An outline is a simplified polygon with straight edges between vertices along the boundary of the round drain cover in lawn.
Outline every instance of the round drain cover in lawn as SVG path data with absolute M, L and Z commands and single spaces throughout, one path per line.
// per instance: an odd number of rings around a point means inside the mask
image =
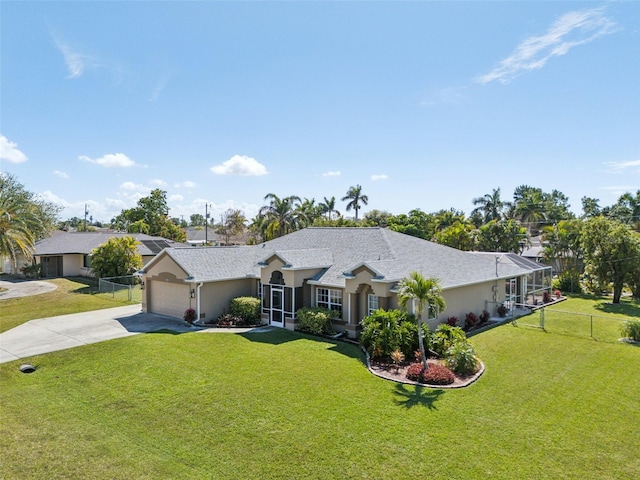
M 36 369 L 36 367 L 30 364 L 24 364 L 20 366 L 20 371 L 23 373 L 31 373 L 35 371 Z

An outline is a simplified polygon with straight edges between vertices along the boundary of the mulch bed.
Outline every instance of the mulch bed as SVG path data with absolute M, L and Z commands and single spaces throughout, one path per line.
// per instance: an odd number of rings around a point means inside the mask
M 367 358 L 368 369 L 376 376 L 399 383 L 423 386 L 434 388 L 461 388 L 469 385 L 476 381 L 484 372 L 485 368 L 483 363 L 481 362 L 479 371 L 470 376 L 457 376 L 452 384 L 446 385 L 434 385 L 424 384 L 407 379 L 406 374 L 409 364 L 403 364 L 399 365 L 376 362 L 372 362 Z M 442 365 L 442 361 L 435 359 L 428 359 L 428 364 L 438 364 Z

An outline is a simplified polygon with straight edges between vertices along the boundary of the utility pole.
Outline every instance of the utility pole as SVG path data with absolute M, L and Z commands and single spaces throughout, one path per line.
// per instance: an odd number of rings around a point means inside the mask
M 211 206 L 207 203 L 205 203 L 205 247 L 208 243 L 208 229 L 210 213 L 208 211 L 208 207 Z
M 88 211 L 88 206 L 89 205 L 85 204 L 84 219 L 84 230 L 86 233 L 87 229 L 87 216 L 89 212 Z

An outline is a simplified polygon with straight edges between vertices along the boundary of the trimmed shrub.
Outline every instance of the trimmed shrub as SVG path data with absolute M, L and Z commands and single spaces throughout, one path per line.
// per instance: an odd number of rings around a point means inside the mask
M 400 350 L 406 358 L 411 358 L 418 347 L 418 328 L 412 317 L 400 310 L 391 310 L 387 311 L 379 309 L 361 321 L 363 327 L 360 337 L 360 343 L 373 359 L 390 360 L 393 351 Z M 428 344 L 429 338 L 429 332 L 425 330 L 425 343 Z
M 490 315 L 488 311 L 484 310 L 483 311 L 479 317 L 479 322 L 481 325 L 487 323 L 490 318 Z
M 424 367 L 422 363 L 412 363 L 407 369 L 406 374 L 406 378 L 412 381 L 419 381 L 421 377 Z
M 640 342 L 640 320 L 628 320 L 623 323 L 621 331 L 623 336 L 630 339 L 634 341 Z
M 425 370 L 422 363 L 413 363 L 407 368 L 406 376 L 409 380 L 416 381 L 420 383 L 435 385 L 447 385 L 452 384 L 455 380 L 455 375 L 450 369 L 444 366 L 436 364 L 430 364 L 428 369 Z
M 460 342 L 466 342 L 466 336 L 463 330 L 458 327 L 453 327 L 448 324 L 439 324 L 435 331 L 431 336 L 430 348 L 441 357 L 445 357 L 449 348 L 455 343 Z
M 229 308 L 229 311 L 232 316 L 240 317 L 249 325 L 254 325 L 260 323 L 261 319 L 261 300 L 256 297 L 244 296 L 246 297 L 237 297 L 231 300 Z
M 298 320 L 296 326 L 296 330 L 305 333 L 316 335 L 331 335 L 335 333 L 332 324 L 332 320 L 339 318 L 339 312 L 329 309 L 318 307 L 306 307 L 298 310 L 296 313 Z
M 447 350 L 445 360 L 447 366 L 457 374 L 466 375 L 475 373 L 477 371 L 479 363 L 472 345 L 465 341 L 463 342 L 456 342 Z
M 455 380 L 455 376 L 453 372 L 448 368 L 444 366 L 435 364 L 434 365 L 430 365 L 428 369 L 423 371 L 421 377 L 421 383 L 436 385 L 447 385 L 452 384 Z

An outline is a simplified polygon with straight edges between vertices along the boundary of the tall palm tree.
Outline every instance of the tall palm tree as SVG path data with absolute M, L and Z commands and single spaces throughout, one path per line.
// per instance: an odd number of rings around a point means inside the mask
M 0 256 L 7 256 L 12 263 L 14 269 L 17 268 L 17 260 L 22 254 L 27 260 L 31 259 L 35 242 L 47 236 L 54 226 L 60 208 L 37 198 L 34 194 L 24 189 L 14 176 L 6 173 L 0 173 Z
M 302 221 L 301 226 L 311 226 L 315 221 L 318 218 L 323 214 L 321 206 L 315 204 L 315 199 L 304 198 L 296 207 L 296 213 Z
M 17 267 L 17 260 L 20 254 L 27 259 L 31 259 L 36 238 L 33 233 L 37 225 L 38 220 L 31 208 L 23 203 L 20 198 L 13 198 L 0 195 L 0 255 L 8 257 L 12 263 L 13 267 Z
M 336 201 L 335 196 L 333 196 L 329 199 L 326 198 L 328 197 L 324 197 L 324 201 L 319 204 L 319 208 L 320 207 L 323 214 L 325 214 L 330 221 L 332 218 L 332 214 L 335 213 L 338 218 L 340 216 L 340 212 L 335 209 L 335 205 Z
M 485 194 L 484 196 L 475 198 L 471 202 L 477 206 L 470 214 L 481 213 L 483 216 L 485 224 L 486 223 L 492 220 L 497 220 L 501 219 L 503 210 L 507 206 L 507 203 L 503 202 L 500 197 L 500 188 L 494 189 L 491 194 Z
M 265 239 L 270 239 L 282 236 L 298 229 L 304 217 L 302 213 L 296 208 L 301 202 L 300 198 L 296 196 L 289 196 L 281 198 L 271 192 L 264 197 L 264 200 L 269 200 L 269 205 L 262 206 L 259 211 L 259 215 L 263 215 L 265 219 L 263 226 L 265 232 Z
M 422 317 L 423 313 L 427 308 L 427 318 L 429 315 L 429 311 L 433 311 L 437 314 L 445 309 L 446 305 L 444 298 L 442 296 L 442 288 L 437 278 L 425 278 L 421 273 L 414 271 L 408 277 L 401 280 L 399 284 L 398 295 L 400 301 L 400 305 L 405 309 L 409 301 L 413 303 L 418 324 L 418 330 L 420 350 L 423 364 L 425 369 L 428 369 L 427 359 L 424 344 L 424 336 L 422 328 Z
M 538 188 L 534 188 L 526 186 L 516 187 L 514 195 L 515 210 L 515 217 L 528 226 L 529 233 L 538 229 L 538 224 L 547 219 L 547 211 L 548 203 L 542 190 Z
M 349 211 L 352 209 L 355 211 L 355 219 L 358 220 L 358 212 L 361 207 L 361 204 L 366 205 L 368 204 L 368 196 L 362 194 L 362 187 L 359 185 L 354 186 L 356 187 L 351 186 L 348 191 L 346 195 L 342 199 L 343 202 L 349 200 L 346 206 L 346 210 Z

